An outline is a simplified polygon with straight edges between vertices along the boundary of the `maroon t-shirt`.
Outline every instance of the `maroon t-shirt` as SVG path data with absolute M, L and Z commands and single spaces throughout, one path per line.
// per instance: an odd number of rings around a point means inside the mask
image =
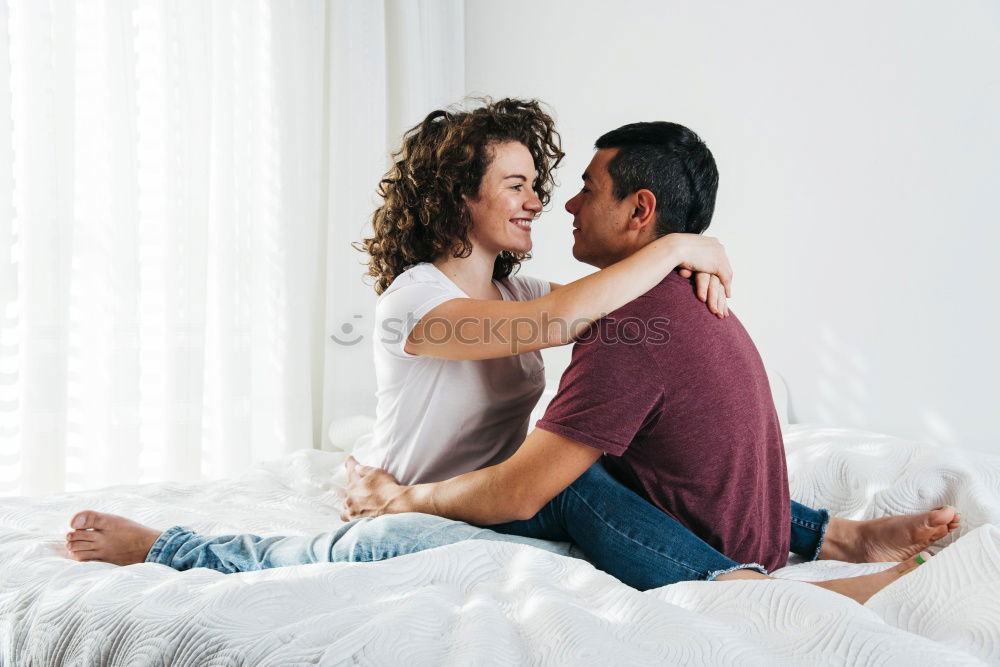
M 619 480 L 690 529 L 709 544 L 738 563 L 760 563 L 770 571 L 785 566 L 788 557 L 790 512 L 788 484 L 783 441 L 766 373 L 753 341 L 734 314 L 720 321 L 698 300 L 689 281 L 674 272 L 650 291 L 594 324 L 586 338 L 575 344 L 571 362 L 560 382 L 559 390 L 537 427 L 602 450 L 604 465 Z

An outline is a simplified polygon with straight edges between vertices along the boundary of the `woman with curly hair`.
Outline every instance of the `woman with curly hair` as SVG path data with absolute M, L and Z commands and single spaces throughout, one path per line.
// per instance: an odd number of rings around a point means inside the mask
M 698 293 L 719 317 L 727 316 L 723 296 L 728 289 L 732 271 L 718 241 L 695 234 L 668 234 L 622 260 L 565 286 L 513 274 L 532 248 L 531 226 L 550 198 L 553 171 L 563 156 L 552 119 L 535 101 L 504 99 L 467 112 L 435 111 L 408 132 L 379 191 L 385 202 L 373 215 L 373 236 L 362 243 L 377 290 L 375 358 L 379 405 L 373 437 L 354 453 L 365 464 L 386 469 L 404 484 L 432 482 L 491 466 L 509 458 L 524 440 L 530 414 L 545 385 L 540 349 L 571 342 L 601 317 L 646 293 L 677 267 L 698 272 Z M 317 562 L 381 560 L 467 539 L 520 542 L 562 554 L 587 558 L 627 584 L 643 589 L 703 576 L 684 564 L 686 558 L 726 565 L 730 561 L 691 531 L 606 474 L 592 473 L 597 463 L 579 479 L 604 501 L 594 504 L 565 501 L 553 533 L 571 533 L 576 545 L 531 538 L 520 521 L 484 528 L 427 514 L 407 513 L 352 520 L 335 531 L 314 536 L 262 537 L 251 535 L 203 536 L 178 525 L 162 532 L 117 516 L 84 510 L 73 517 L 66 544 L 72 558 L 120 563 L 156 562 L 181 570 L 198 567 L 234 572 Z M 908 561 L 892 572 L 823 584 L 860 600 L 917 563 Z M 806 533 L 801 540 L 819 557 L 824 527 L 799 523 L 789 531 Z M 658 548 L 637 550 L 622 535 L 640 533 Z M 798 506 L 813 517 L 821 512 Z M 728 568 L 714 573 L 730 577 Z

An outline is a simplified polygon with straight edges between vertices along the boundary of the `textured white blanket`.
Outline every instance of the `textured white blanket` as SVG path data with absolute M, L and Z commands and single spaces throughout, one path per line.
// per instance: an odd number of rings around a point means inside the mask
M 786 435 L 793 498 L 855 519 L 953 504 L 961 509 L 964 527 L 931 561 L 875 596 L 863 607 L 831 592 L 799 582 L 859 574 L 884 567 L 823 562 L 793 565 L 777 573 L 791 582 L 689 582 L 640 594 L 583 562 L 520 545 L 477 540 L 375 564 L 321 564 L 234 575 L 199 569 L 180 573 L 158 565 L 119 566 L 74 562 L 63 557 L 61 538 L 72 513 L 84 507 L 123 514 L 158 527 L 181 523 L 204 531 L 306 534 L 338 526 L 337 495 L 342 455 L 306 450 L 257 467 L 237 479 L 197 484 L 155 484 L 39 498 L 0 498 L 0 664 L 73 664 L 276 665 L 357 663 L 394 665 L 551 664 L 961 664 L 1000 663 L 1000 457 L 939 449 L 854 430 L 791 426 Z

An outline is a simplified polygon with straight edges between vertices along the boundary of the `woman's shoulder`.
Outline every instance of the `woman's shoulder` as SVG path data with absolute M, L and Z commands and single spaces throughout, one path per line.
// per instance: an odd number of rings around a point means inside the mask
M 551 291 L 549 282 L 527 275 L 518 274 L 509 276 L 501 280 L 501 281 L 518 301 L 526 301 L 542 297 Z
M 393 298 L 393 295 L 401 292 L 416 293 L 431 293 L 456 292 L 457 288 L 431 263 L 420 263 L 409 267 L 397 276 L 380 296 L 378 301 L 382 301 Z M 457 295 L 462 295 L 459 291 Z
M 422 262 L 411 266 L 398 275 L 386 289 L 384 293 L 388 293 L 402 288 L 406 286 L 423 283 L 441 284 L 441 274 L 432 263 Z
M 401 313 L 420 313 L 419 317 L 431 307 L 450 299 L 465 296 L 455 288 L 433 264 L 422 263 L 410 267 L 397 276 L 376 301 L 376 314 L 382 316 L 397 316 Z

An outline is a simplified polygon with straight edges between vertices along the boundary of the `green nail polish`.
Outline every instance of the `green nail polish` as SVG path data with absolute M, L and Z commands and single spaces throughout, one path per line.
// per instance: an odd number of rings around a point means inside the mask
M 916 559 L 917 563 L 922 565 L 926 562 L 922 555 L 923 554 L 917 554 Z

